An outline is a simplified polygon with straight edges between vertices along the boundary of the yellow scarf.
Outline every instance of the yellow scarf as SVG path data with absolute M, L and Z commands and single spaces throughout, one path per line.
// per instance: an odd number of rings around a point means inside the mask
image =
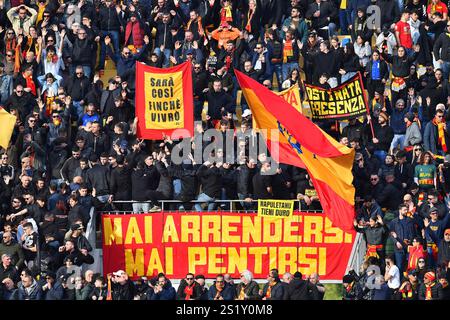
M 245 298 L 245 294 L 244 289 L 245 289 L 243 285 L 241 289 L 238 297 L 237 300 L 244 300 Z
M 47 5 L 47 3 L 41 4 L 39 2 L 38 7 L 38 13 L 36 23 L 38 23 L 43 20 L 43 14 L 45 9 Z
M 221 25 L 228 24 L 226 23 L 231 23 L 233 19 L 232 18 L 232 10 L 231 5 L 227 5 L 222 8 L 220 14 L 221 12 Z
M 270 281 L 265 297 L 267 298 L 271 298 L 271 292 L 272 288 L 276 283 L 277 282 L 273 281 L 271 283 Z

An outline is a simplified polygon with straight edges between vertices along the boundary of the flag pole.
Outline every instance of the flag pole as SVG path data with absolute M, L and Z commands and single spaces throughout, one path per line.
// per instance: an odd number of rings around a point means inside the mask
M 369 108 L 368 104 L 368 100 L 364 86 L 363 80 L 361 74 L 362 73 L 358 71 L 358 74 L 359 78 L 362 88 L 364 98 L 365 102 L 366 110 L 369 123 L 371 129 L 372 137 L 375 138 L 374 130 Z

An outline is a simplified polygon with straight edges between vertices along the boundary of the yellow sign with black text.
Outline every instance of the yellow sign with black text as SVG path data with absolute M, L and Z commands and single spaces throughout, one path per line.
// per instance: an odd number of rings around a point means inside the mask
M 258 199 L 258 216 L 262 217 L 273 218 L 287 218 L 291 216 L 293 212 L 294 204 L 294 200 L 266 200 Z
M 325 89 L 308 84 L 305 84 L 306 91 L 312 117 L 313 120 L 333 119 L 336 120 L 346 119 L 359 116 L 367 112 L 367 101 L 364 92 L 363 82 L 359 73 L 340 86 L 332 89 Z

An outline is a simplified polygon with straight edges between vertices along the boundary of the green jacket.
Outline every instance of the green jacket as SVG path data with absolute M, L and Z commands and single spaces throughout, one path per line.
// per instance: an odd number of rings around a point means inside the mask
M 9 245 L 4 244 L 6 243 L 0 243 L 0 257 L 4 254 L 9 254 L 11 257 L 11 261 L 13 265 L 17 267 L 21 267 L 24 262 L 24 255 L 21 246 L 17 243 L 12 243 Z
M 308 38 L 308 27 L 304 19 L 300 18 L 300 20 L 297 26 L 295 34 L 294 33 L 295 38 L 299 40 L 305 44 Z M 280 32 L 280 38 L 283 39 L 285 38 L 285 33 L 283 30 L 284 26 L 289 28 L 292 23 L 292 18 L 288 17 L 284 22 Z

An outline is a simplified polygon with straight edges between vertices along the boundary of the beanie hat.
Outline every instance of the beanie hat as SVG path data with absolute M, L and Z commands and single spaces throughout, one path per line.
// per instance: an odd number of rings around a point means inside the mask
M 424 276 L 424 278 L 428 279 L 430 281 L 434 281 L 436 278 L 436 276 L 434 272 L 430 271 L 431 272 L 427 272 Z

